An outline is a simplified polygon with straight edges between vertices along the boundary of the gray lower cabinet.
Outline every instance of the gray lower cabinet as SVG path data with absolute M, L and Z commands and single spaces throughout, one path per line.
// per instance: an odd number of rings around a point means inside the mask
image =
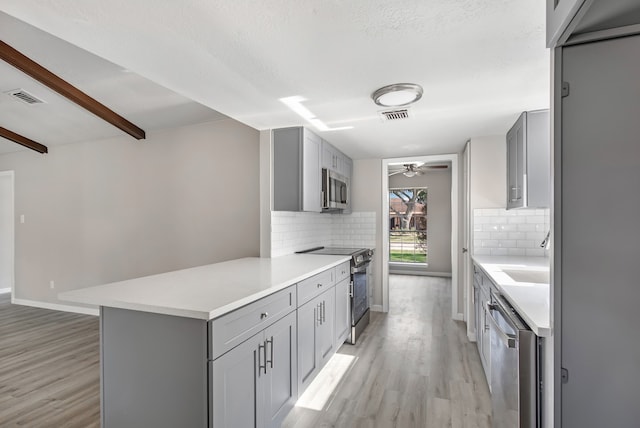
M 490 364 L 491 360 L 490 349 L 490 333 L 487 310 L 486 306 L 490 301 L 491 280 L 482 272 L 478 266 L 474 264 L 474 289 L 476 320 L 476 332 L 477 346 L 481 361 L 488 384 L 490 385 L 491 373 L 491 369 Z
M 335 327 L 336 347 L 339 347 L 347 338 L 349 336 L 351 324 L 350 320 L 351 316 L 350 309 L 350 278 L 346 278 L 336 284 L 335 289 Z
M 212 427 L 279 427 L 282 421 L 297 400 L 296 327 L 296 312 L 294 311 L 261 332 L 210 363 L 211 407 L 210 418 Z
M 298 386 L 300 394 L 305 390 L 329 358 L 333 355 L 335 348 L 334 314 L 335 296 L 334 286 L 299 307 L 297 312 L 298 332 Z
M 299 396 L 342 343 L 349 326 L 349 263 L 346 262 L 210 321 L 184 317 L 105 307 L 101 310 L 102 427 L 106 428 L 137 427 L 171 428 L 176 426 L 222 428 L 248 427 L 263 428 L 279 427 Z

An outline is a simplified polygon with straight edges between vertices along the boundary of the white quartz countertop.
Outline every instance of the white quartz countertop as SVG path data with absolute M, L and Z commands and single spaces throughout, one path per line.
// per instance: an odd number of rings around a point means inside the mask
M 508 301 L 537 336 L 544 337 L 551 335 L 550 318 L 549 260 L 544 257 L 489 256 L 473 256 L 474 261 L 496 285 L 501 293 Z M 546 272 L 546 282 L 541 282 L 540 277 L 544 277 Z
M 350 256 L 296 254 L 273 258 L 245 258 L 128 280 L 60 293 L 59 298 L 65 301 L 193 318 L 211 320 L 296 283 L 306 278 L 350 260 Z

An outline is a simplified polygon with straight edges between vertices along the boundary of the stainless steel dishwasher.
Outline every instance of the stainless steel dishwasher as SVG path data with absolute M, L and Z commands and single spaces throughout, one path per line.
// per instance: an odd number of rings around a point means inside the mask
M 537 428 L 539 419 L 538 392 L 537 338 L 503 297 L 492 293 L 491 303 L 486 304 L 490 323 L 491 363 L 491 394 L 493 417 L 492 428 Z

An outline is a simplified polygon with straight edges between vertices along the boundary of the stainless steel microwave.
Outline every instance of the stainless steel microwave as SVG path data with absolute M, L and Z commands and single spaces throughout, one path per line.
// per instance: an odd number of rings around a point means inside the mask
M 323 211 L 346 209 L 348 205 L 349 191 L 349 179 L 342 175 L 322 167 L 322 207 Z

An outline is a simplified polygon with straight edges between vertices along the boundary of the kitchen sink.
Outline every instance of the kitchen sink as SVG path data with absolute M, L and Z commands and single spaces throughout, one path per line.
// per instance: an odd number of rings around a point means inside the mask
M 515 281 L 518 282 L 537 283 L 548 284 L 549 282 L 550 275 L 548 270 L 532 270 L 510 269 L 503 269 L 502 271 Z

